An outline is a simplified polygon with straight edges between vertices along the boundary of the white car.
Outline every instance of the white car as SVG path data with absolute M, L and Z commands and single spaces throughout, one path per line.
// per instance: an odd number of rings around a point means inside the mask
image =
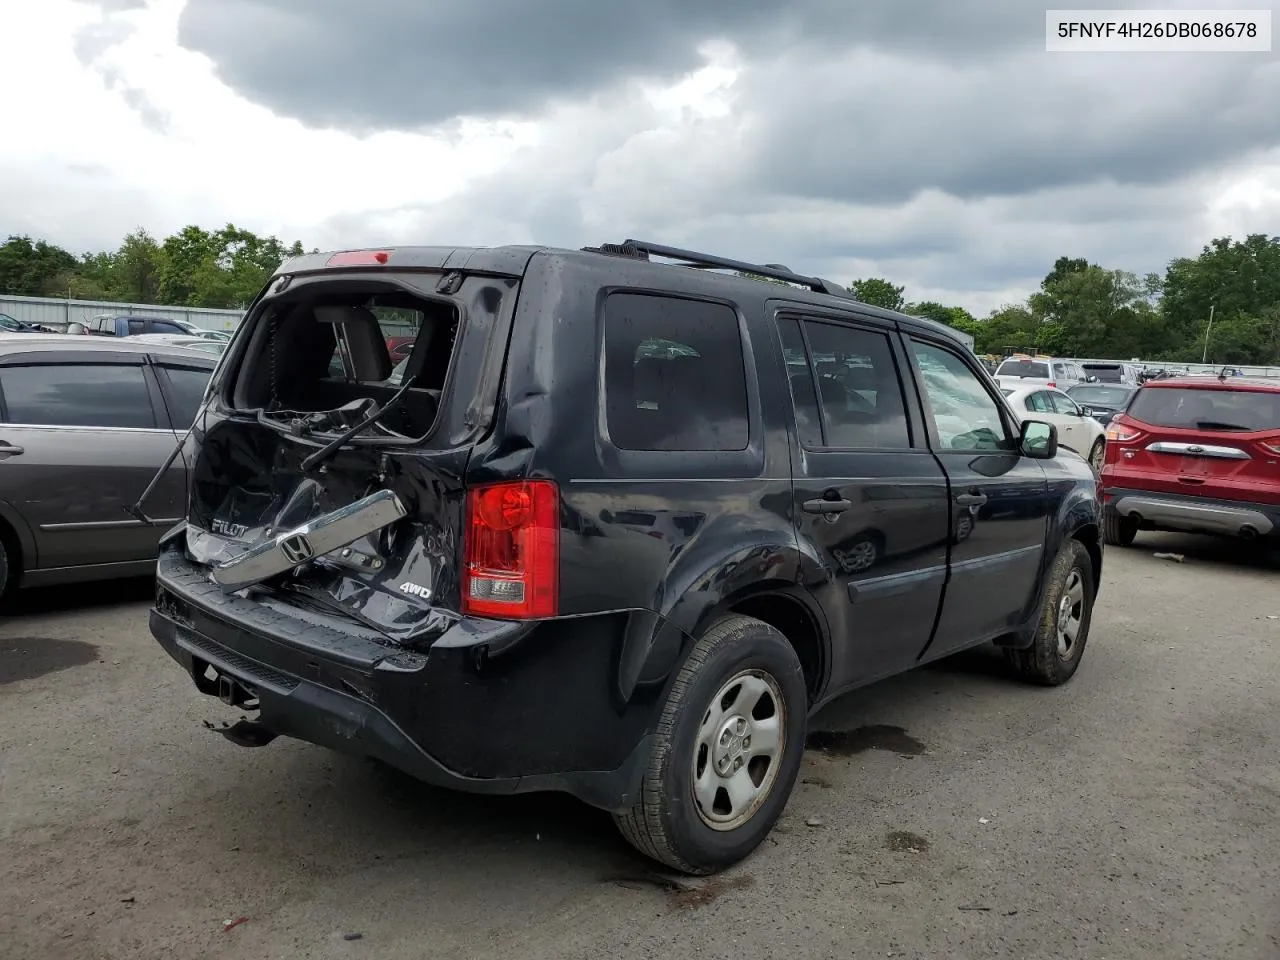
M 1002 360 L 993 375 L 1002 389 L 1014 389 L 1024 386 L 1040 385 L 1063 390 L 1081 383 L 1097 381 L 1074 360 L 1041 356 L 1033 357 L 1014 356 Z
M 129 339 L 144 342 L 150 342 L 194 349 L 215 355 L 221 355 L 225 350 L 228 344 L 224 342 L 193 335 L 163 334 L 140 334 Z
M 1090 408 L 1080 406 L 1062 391 L 1039 385 L 1033 385 L 1016 388 L 1003 387 L 1002 391 L 1016 415 L 1023 420 L 1038 420 L 1054 424 L 1057 428 L 1060 444 L 1073 450 L 1088 461 L 1097 474 L 1102 468 L 1105 452 L 1105 429 L 1093 416 Z

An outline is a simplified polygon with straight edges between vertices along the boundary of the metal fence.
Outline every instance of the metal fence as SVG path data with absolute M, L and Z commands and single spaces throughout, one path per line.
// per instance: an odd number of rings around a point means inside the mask
M 1229 364 L 1210 364 L 1131 360 L 1123 360 L 1096 358 L 1071 358 L 1078 363 L 1122 363 L 1141 369 L 1178 371 L 1190 374 L 1197 373 L 1219 373 L 1224 366 L 1240 370 L 1243 376 L 1252 377 L 1280 377 L 1280 367 L 1270 366 L 1256 366 Z
M 68 324 L 76 321 L 86 323 L 99 315 L 152 317 L 185 321 L 206 329 L 230 332 L 236 328 L 243 316 L 243 311 L 211 309 L 181 306 L 153 305 L 12 296 L 0 294 L 0 312 L 25 322 L 44 325 L 58 330 L 65 330 Z

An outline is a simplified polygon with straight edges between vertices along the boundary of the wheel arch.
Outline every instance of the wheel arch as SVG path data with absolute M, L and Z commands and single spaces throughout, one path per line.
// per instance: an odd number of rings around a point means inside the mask
M 668 585 L 676 581 L 684 585 L 659 611 L 632 614 L 621 662 L 620 693 L 628 699 L 638 687 L 648 687 L 660 679 L 664 688 L 670 685 L 695 644 L 715 622 L 731 614 L 749 615 L 777 629 L 791 644 L 801 662 L 811 704 L 825 685 L 829 660 L 829 633 L 826 620 L 816 602 L 798 583 L 801 566 L 806 560 L 794 544 L 760 544 L 726 553 L 712 562 L 699 564 L 699 572 L 691 577 L 688 570 L 668 578 Z
M 36 543 L 29 527 L 21 515 L 7 501 L 0 501 L 0 540 L 9 555 L 10 570 L 8 584 L 0 584 L 0 594 L 4 588 L 17 582 L 25 572 L 37 564 L 38 558 Z
M 1089 555 L 1091 571 L 1093 575 L 1095 599 L 1100 590 L 1102 570 L 1101 513 L 1096 484 L 1081 482 L 1063 497 L 1057 514 L 1051 517 L 1041 569 L 1041 579 L 1032 599 L 1024 611 L 1022 623 L 1014 631 L 996 640 L 998 647 L 1025 648 L 1033 642 L 1049 581 L 1049 575 L 1054 559 L 1065 543 L 1074 540 L 1080 542 Z

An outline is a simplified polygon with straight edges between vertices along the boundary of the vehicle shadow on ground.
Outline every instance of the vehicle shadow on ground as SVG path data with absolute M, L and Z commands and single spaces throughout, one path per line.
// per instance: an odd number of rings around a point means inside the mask
M 77 612 L 94 608 L 106 608 L 148 601 L 154 596 L 154 578 L 143 577 L 33 588 L 19 591 L 6 601 L 2 614 L 7 618 Z
M 692 892 L 661 878 L 671 873 L 633 849 L 616 830 L 610 815 L 560 793 L 505 796 L 470 795 L 428 785 L 380 763 L 338 754 L 281 738 L 264 748 L 246 749 L 216 741 L 200 751 L 203 765 L 221 764 L 235 787 L 213 802 L 210 810 L 238 810 L 237 817 L 212 817 L 203 829 L 215 835 L 201 849 L 254 851 L 265 869 L 278 869 L 281 862 L 305 864 L 307 873 L 325 875 L 390 871 L 395 875 L 446 870 L 466 887 L 469 878 L 486 885 L 498 882 L 489 865 L 500 856 L 504 875 L 516 878 L 535 876 L 572 885 L 595 882 L 656 890 L 676 900 Z M 972 697 L 989 685 L 1016 685 L 998 650 L 979 650 L 964 653 L 872 686 L 833 704 L 811 723 L 809 759 L 821 763 L 834 755 L 852 757 L 865 751 L 918 752 L 929 748 L 910 734 L 911 718 L 937 709 L 940 700 Z M 787 811 L 795 816 L 799 787 Z
M 1180 555 L 1186 563 L 1197 563 L 1248 570 L 1280 571 L 1280 543 L 1271 544 L 1257 541 L 1173 533 L 1139 532 L 1132 546 L 1126 547 L 1110 547 L 1108 555 L 1135 553 L 1150 556 L 1157 553 L 1170 553 Z
M 417 883 L 422 877 L 448 873 L 461 890 L 495 884 L 509 887 L 506 902 L 534 877 L 573 885 L 650 877 L 663 869 L 634 851 L 618 833 L 609 815 L 563 794 L 471 795 L 432 786 L 375 761 L 336 754 L 311 745 L 279 740 L 266 747 L 251 750 L 219 744 L 212 748 L 235 771 L 235 787 L 210 809 L 239 811 L 236 816 L 213 816 L 202 829 L 214 835 L 212 849 L 245 851 L 259 861 L 258 869 L 277 874 L 297 871 L 306 876 L 337 877 L 375 872 Z

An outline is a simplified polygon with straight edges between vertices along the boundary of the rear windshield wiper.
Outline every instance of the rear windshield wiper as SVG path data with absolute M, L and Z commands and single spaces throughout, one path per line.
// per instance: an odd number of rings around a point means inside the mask
M 301 464 L 302 471 L 307 474 L 322 463 L 330 459 L 343 446 L 359 433 L 376 423 L 397 406 L 412 387 L 413 381 L 409 380 L 380 408 L 376 409 L 360 422 L 351 427 L 321 449 L 307 457 Z
M 1197 429 L 1216 430 L 1228 430 L 1250 432 L 1251 428 L 1247 426 L 1224 422 L 1208 420 L 1196 421 Z

